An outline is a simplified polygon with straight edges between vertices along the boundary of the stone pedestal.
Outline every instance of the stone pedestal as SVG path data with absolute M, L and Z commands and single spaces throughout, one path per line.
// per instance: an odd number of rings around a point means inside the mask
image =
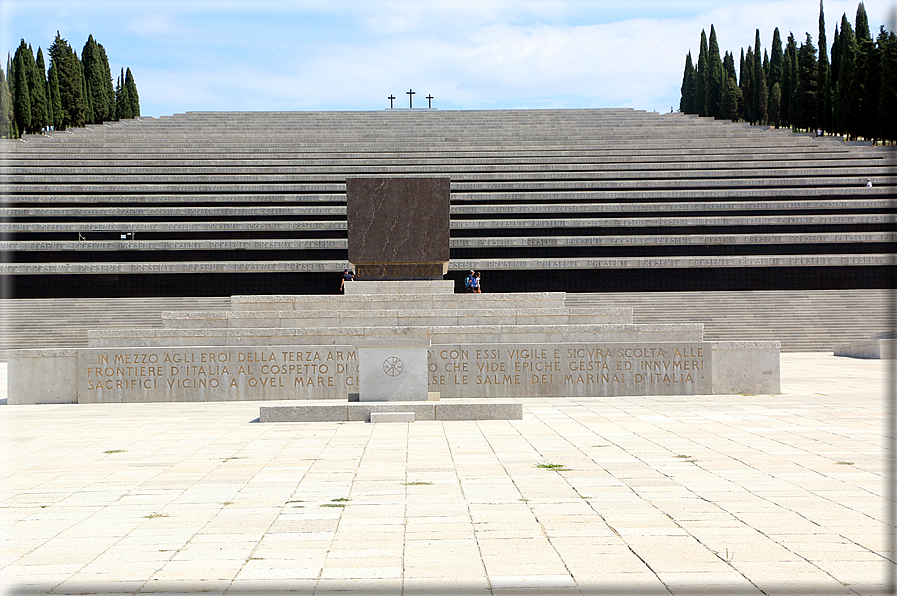
M 394 280 L 440 280 L 447 271 L 449 259 L 450 209 L 450 179 L 445 177 L 433 178 L 378 177 L 374 178 L 348 178 L 346 182 L 347 202 L 348 256 L 354 268 L 357 280 L 383 281 Z
M 418 338 L 403 338 L 398 340 L 374 339 L 357 346 L 359 365 L 359 401 L 428 401 L 428 381 L 427 374 L 429 339 L 422 336 Z

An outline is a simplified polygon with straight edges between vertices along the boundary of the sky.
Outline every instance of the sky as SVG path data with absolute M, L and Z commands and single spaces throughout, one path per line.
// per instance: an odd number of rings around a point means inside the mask
M 697 58 L 701 31 L 715 27 L 721 51 L 733 51 L 737 63 L 741 48 L 752 45 L 758 28 L 764 49 L 770 47 L 774 28 L 779 27 L 783 41 L 791 31 L 800 44 L 808 31 L 817 43 L 819 0 L 736 2 L 725 0 L 9 0 L 0 0 L 0 48 L 12 55 L 22 38 L 34 48 L 47 49 L 58 32 L 79 54 L 90 34 L 104 47 L 114 76 L 123 68 L 130 68 L 138 86 L 142 116 L 159 116 L 190 111 L 378 110 L 390 108 L 389 95 L 395 95 L 394 107 L 407 109 L 411 90 L 415 109 L 427 107 L 430 94 L 433 109 L 515 109 L 624 107 L 661 112 L 678 108 L 686 52 Z M 874 38 L 881 24 L 892 30 L 897 0 L 867 0 L 864 4 Z M 828 47 L 843 13 L 854 24 L 858 1 L 824 0 Z

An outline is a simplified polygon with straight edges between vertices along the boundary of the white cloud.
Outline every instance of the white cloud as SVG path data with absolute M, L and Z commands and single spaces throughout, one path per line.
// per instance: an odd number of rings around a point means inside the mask
M 690 49 L 695 59 L 701 30 L 715 26 L 721 50 L 737 52 L 754 41 L 754 30 L 760 28 L 762 46 L 770 46 L 773 28 L 778 26 L 784 39 L 791 30 L 800 43 L 806 30 L 817 36 L 818 0 L 785 0 L 723 5 L 713 0 L 684 0 L 674 3 L 658 0 L 558 0 L 519 2 L 511 0 L 286 0 L 145 0 L 135 4 L 100 0 L 69 2 L 57 0 L 0 0 L 3 10 L 20 25 L 42 23 L 41 35 L 58 28 L 78 49 L 90 32 L 105 47 L 110 60 L 133 69 L 147 114 L 202 109 L 375 109 L 388 106 L 387 94 L 398 94 L 397 106 L 407 106 L 407 88 L 418 90 L 414 105 L 424 105 L 427 92 L 435 95 L 437 107 L 468 108 L 503 107 L 629 107 L 664 110 L 677 105 L 685 56 Z M 828 42 L 843 11 L 853 20 L 857 0 L 825 0 Z M 865 4 L 873 28 L 883 21 L 894 0 L 868 0 Z M 4 21 L 2 28 L 36 45 L 49 45 L 53 36 L 43 40 Z

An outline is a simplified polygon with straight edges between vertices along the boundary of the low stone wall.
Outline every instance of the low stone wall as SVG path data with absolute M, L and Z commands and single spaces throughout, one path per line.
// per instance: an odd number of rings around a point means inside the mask
M 869 359 L 894 359 L 897 355 L 897 339 L 871 339 L 865 342 L 858 342 L 850 344 L 838 346 L 834 347 L 834 356 L 840 356 Z
M 350 345 L 198 346 L 114 347 L 68 350 L 13 350 L 9 356 L 8 404 L 274 400 L 347 400 L 349 393 L 359 392 L 357 349 Z M 452 398 L 592 397 L 620 395 L 679 395 L 779 393 L 779 342 L 705 342 L 684 340 L 676 342 L 594 342 L 435 344 L 428 349 L 428 390 Z

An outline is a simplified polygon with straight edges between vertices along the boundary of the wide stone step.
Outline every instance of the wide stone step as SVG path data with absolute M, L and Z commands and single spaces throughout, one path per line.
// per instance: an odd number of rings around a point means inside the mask
M 496 308 L 430 309 L 336 310 L 245 311 L 214 311 L 208 312 L 181 311 L 165 312 L 162 316 L 163 328 L 172 329 L 203 328 L 269 328 L 396 326 L 401 327 L 431 325 L 436 326 L 507 325 L 623 324 L 632 322 L 632 310 L 628 308 L 595 307 L 581 308 L 511 308 L 504 310 Z
M 486 308 L 503 310 L 521 308 L 563 308 L 565 297 L 564 292 L 535 292 L 529 293 L 485 294 L 428 294 L 406 295 L 372 294 L 342 295 L 282 295 L 260 296 L 231 296 L 232 311 L 328 311 L 343 310 L 366 311 L 381 311 L 385 309 L 425 310 L 451 310 L 475 308 Z
M 581 342 L 585 340 L 610 343 L 633 342 L 658 343 L 702 341 L 703 325 L 699 323 L 677 324 L 577 324 L 555 325 L 493 325 L 349 327 L 176 329 L 148 329 L 144 328 L 88 331 L 89 346 L 95 348 L 171 346 L 310 346 L 353 345 L 359 341 L 374 337 L 387 342 L 409 336 L 426 336 L 432 344 L 535 344 Z

